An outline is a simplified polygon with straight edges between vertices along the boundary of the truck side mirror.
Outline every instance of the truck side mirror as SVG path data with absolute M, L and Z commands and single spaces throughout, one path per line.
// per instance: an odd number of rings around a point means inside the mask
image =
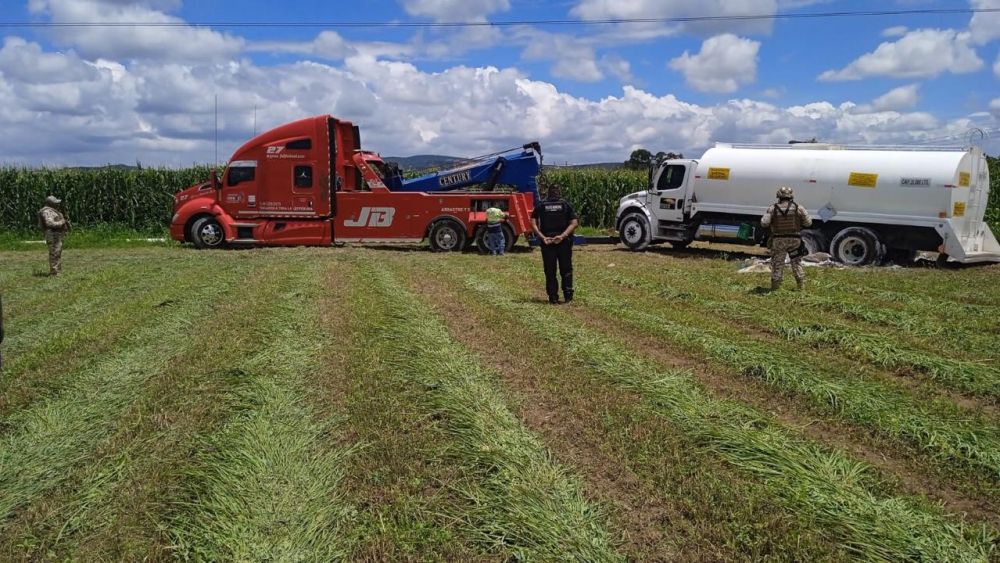
M 213 189 L 217 190 L 222 188 L 221 182 L 218 177 L 218 171 L 214 169 L 210 173 L 210 181 L 212 185 Z

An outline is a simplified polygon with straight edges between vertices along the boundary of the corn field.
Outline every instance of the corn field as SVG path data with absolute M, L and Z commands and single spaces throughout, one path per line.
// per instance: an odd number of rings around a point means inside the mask
M 159 168 L 131 169 L 104 168 L 91 170 L 0 168 L 0 228 L 7 230 L 27 230 L 36 228 L 37 213 L 47 195 L 52 194 L 63 199 L 66 211 L 75 226 L 115 225 L 139 230 L 162 229 L 168 225 L 171 217 L 174 192 L 208 177 L 208 166 L 176 170 Z
M 613 228 L 619 199 L 628 194 L 645 189 L 647 184 L 647 174 L 646 170 L 566 169 L 551 169 L 544 172 L 545 181 L 563 186 L 563 196 L 573 205 L 579 216 L 580 223 L 585 226 L 599 228 Z
M 165 228 L 169 223 L 172 211 L 173 193 L 208 177 L 209 167 L 199 166 L 185 169 L 148 168 L 144 169 L 46 169 L 0 168 L 0 230 L 20 231 L 34 229 L 36 225 L 36 215 L 46 195 L 52 194 L 62 198 L 74 226 L 115 226 L 139 230 L 157 230 Z M 618 200 L 626 194 L 644 189 L 646 185 L 646 172 L 622 169 L 556 169 L 545 170 L 543 182 L 557 183 L 563 186 L 563 194 L 577 210 L 582 225 L 602 229 L 613 228 Z M 1000 159 L 989 158 L 992 189 L 986 218 L 995 230 L 1000 230 Z

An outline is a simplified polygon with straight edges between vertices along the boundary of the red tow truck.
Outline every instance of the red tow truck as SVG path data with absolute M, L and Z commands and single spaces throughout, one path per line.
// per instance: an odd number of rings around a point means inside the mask
M 361 150 L 359 128 L 350 122 L 324 115 L 292 122 L 260 134 L 237 149 L 220 177 L 214 170 L 209 179 L 175 194 L 171 238 L 203 248 L 217 248 L 229 245 L 326 245 L 349 242 L 417 242 L 427 239 L 435 251 L 464 250 L 477 243 L 482 250 L 487 208 L 495 206 L 509 212 L 506 241 L 510 248 L 521 234 L 531 234 L 530 216 L 538 197 L 536 180 L 542 160 L 539 143 L 527 143 L 514 154 L 499 153 L 461 167 L 405 180 L 397 167 L 383 161 L 378 154 Z

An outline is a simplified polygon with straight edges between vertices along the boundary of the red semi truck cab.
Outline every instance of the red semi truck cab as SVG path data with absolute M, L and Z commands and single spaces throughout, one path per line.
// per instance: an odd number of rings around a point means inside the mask
M 418 242 L 428 238 L 434 250 L 446 251 L 467 249 L 473 242 L 481 242 L 487 207 L 498 206 L 510 214 L 505 228 L 509 247 L 523 234 L 530 233 L 534 196 L 529 193 L 494 191 L 404 192 L 390 191 L 385 182 L 386 165 L 377 154 L 360 150 L 359 127 L 325 114 L 289 123 L 254 137 L 236 151 L 220 177 L 213 173 L 209 180 L 176 193 L 170 234 L 174 240 L 193 243 L 200 248 L 222 247 L 228 244 L 269 245 L 328 245 L 338 242 Z

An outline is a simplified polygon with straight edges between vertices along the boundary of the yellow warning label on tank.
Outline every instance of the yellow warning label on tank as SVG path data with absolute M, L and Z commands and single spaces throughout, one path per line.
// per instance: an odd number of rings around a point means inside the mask
M 970 173 L 966 172 L 959 172 L 959 180 L 958 185 L 961 187 L 969 187 L 971 182 L 971 177 Z
M 855 172 L 851 172 L 849 176 L 848 185 L 863 188 L 875 188 L 878 180 L 878 174 Z
M 953 215 L 955 217 L 963 217 L 965 213 L 966 207 L 966 202 L 954 202 Z
M 710 167 L 708 170 L 707 178 L 714 180 L 729 180 L 730 170 L 729 168 L 722 168 Z

